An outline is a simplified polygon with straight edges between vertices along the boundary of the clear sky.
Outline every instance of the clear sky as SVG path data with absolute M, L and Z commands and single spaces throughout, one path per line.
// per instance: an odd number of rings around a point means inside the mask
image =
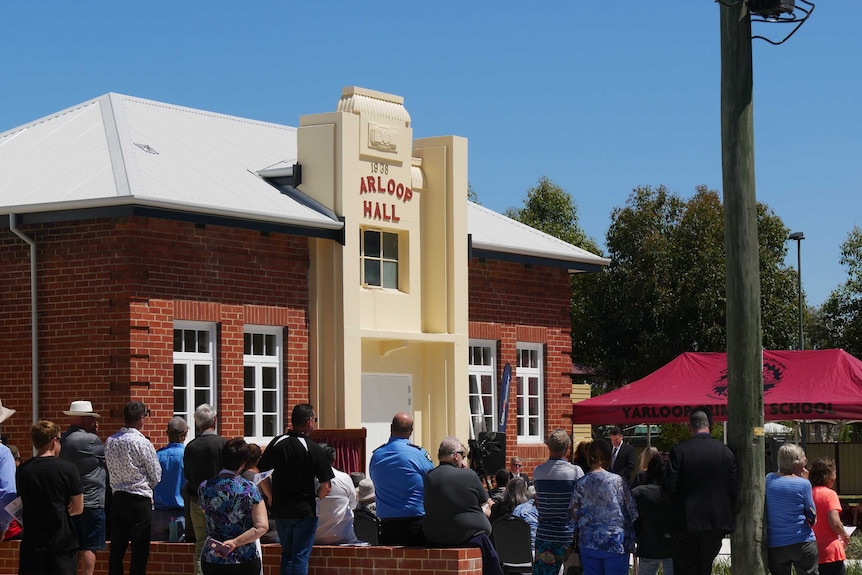
M 613 208 L 623 205 L 634 186 L 662 184 L 687 199 L 699 183 L 721 191 L 719 6 L 711 0 L 647 0 L 543 2 L 349 2 L 152 0 L 144 3 L 79 0 L 0 0 L 0 132 L 112 91 L 190 107 L 295 126 L 302 114 L 334 111 L 342 86 L 357 85 L 403 96 L 417 137 L 456 134 L 470 139 L 470 180 L 482 204 L 498 211 L 521 205 L 527 189 L 545 174 L 575 197 L 583 228 L 602 245 Z M 792 231 L 802 231 L 803 282 L 809 304 L 819 305 L 846 277 L 838 248 L 854 225 L 862 225 L 862 147 L 859 140 L 862 123 L 862 2 L 851 0 L 821 1 L 808 22 L 783 46 L 754 42 L 756 179 L 757 199 L 769 205 Z M 791 29 L 787 24 L 759 24 L 754 31 L 779 39 Z M 788 264 L 796 265 L 796 242 L 788 242 Z

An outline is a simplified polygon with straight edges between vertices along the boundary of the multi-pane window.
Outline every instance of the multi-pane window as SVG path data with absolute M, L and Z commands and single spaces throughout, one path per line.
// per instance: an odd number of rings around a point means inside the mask
M 175 322 L 174 329 L 173 357 L 174 371 L 173 394 L 173 415 L 184 417 L 192 429 L 194 425 L 193 418 L 195 408 L 199 405 L 205 403 L 215 406 L 216 325 L 209 323 Z M 188 440 L 193 439 L 194 434 L 190 432 Z
M 543 390 L 544 386 L 542 348 L 541 344 L 517 344 L 517 365 L 516 372 L 517 394 L 517 432 L 519 440 L 532 441 L 542 441 L 543 437 L 542 409 L 543 403 Z
M 496 402 L 496 362 L 495 358 L 496 342 L 491 341 L 471 340 L 469 348 L 469 400 L 472 426 L 475 437 L 481 432 L 497 431 L 497 415 L 495 410 Z
M 282 332 L 280 328 L 249 326 L 245 328 L 243 361 L 244 369 L 243 404 L 244 426 L 244 435 L 248 438 L 271 438 L 281 433 L 283 428 L 282 405 Z
M 362 280 L 363 285 L 395 289 L 399 288 L 399 234 L 367 229 L 360 231 L 362 270 Z

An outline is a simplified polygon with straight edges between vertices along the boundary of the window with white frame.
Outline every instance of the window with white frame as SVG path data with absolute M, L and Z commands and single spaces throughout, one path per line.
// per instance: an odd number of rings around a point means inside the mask
M 281 434 L 283 427 L 282 377 L 283 372 L 282 357 L 282 328 L 276 327 L 246 326 L 244 336 L 244 349 L 243 358 L 244 372 L 243 399 L 244 433 L 247 439 L 252 438 L 263 440 L 271 438 Z
M 496 396 L 496 342 L 485 340 L 471 340 L 469 347 L 469 364 L 468 368 L 469 378 L 469 400 L 472 426 L 474 437 L 478 437 L 480 432 L 497 431 Z
M 207 403 L 215 407 L 215 388 L 216 376 L 215 372 L 217 345 L 216 338 L 216 325 L 212 323 L 186 322 L 174 322 L 173 360 L 174 370 L 173 393 L 173 415 L 185 418 L 191 428 L 194 429 L 194 410 L 199 404 Z M 188 441 L 194 438 L 194 433 L 189 433 Z
M 364 229 L 360 231 L 361 257 L 361 281 L 363 285 L 394 289 L 399 289 L 399 234 L 370 229 Z
M 539 442 L 543 440 L 543 391 L 544 387 L 543 368 L 543 346 L 539 344 L 518 343 L 517 348 L 517 363 L 516 374 L 517 396 L 517 430 L 518 440 L 529 442 Z

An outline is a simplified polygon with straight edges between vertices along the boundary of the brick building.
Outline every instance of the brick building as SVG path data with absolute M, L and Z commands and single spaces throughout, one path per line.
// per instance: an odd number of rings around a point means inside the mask
M 392 413 L 403 409 L 415 414 L 417 440 L 432 450 L 446 434 L 461 437 L 498 429 L 505 365 L 513 371 L 508 384 L 507 451 L 535 464 L 546 456 L 541 442 L 549 429 L 571 425 L 569 273 L 599 271 L 608 261 L 467 201 L 467 141 L 457 137 L 413 139 L 410 117 L 398 96 L 346 87 L 335 112 L 303 116 L 297 129 L 109 93 L 0 135 L 0 401 L 19 412 L 4 424 L 3 433 L 26 451 L 29 422 L 46 417 L 66 425 L 62 412 L 74 399 L 90 399 L 102 414 L 103 435 L 119 428 L 123 403 L 141 399 L 152 409 L 149 432 L 158 444 L 165 421 L 175 414 L 189 416 L 199 402 L 211 402 L 220 410 L 220 433 L 265 443 L 288 423 L 290 406 L 308 400 L 316 405 L 323 428 L 367 428 L 369 447 L 385 441 Z

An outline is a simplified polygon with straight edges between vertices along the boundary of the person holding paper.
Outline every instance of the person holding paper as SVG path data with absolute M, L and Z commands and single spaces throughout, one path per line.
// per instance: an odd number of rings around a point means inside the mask
M 207 538 L 204 542 L 201 558 L 201 567 L 204 575 L 258 575 L 261 571 L 261 557 L 255 542 L 267 531 L 268 521 L 266 509 L 258 487 L 238 474 L 249 458 L 249 445 L 241 438 L 234 438 L 226 442 L 221 453 L 221 472 L 201 485 L 198 491 L 198 500 L 205 518 Z
M 269 516 L 270 507 L 272 499 L 270 474 L 272 474 L 272 469 L 267 472 L 261 473 L 258 467 L 259 462 L 262 455 L 262 449 L 256 444 L 249 444 L 249 457 L 245 465 L 245 469 L 242 473 L 242 477 L 257 485 L 263 498 Z M 260 538 L 260 543 L 265 544 L 276 543 L 280 543 L 274 518 L 269 518 L 268 523 L 268 531 Z
M 4 506 L 16 498 L 16 459 L 12 452 L 4 445 L 0 442 L 0 501 Z M 0 511 L 0 539 L 2 539 L 13 518 L 7 514 Z M 16 412 L 16 410 L 4 407 L 0 401 L 0 424 Z

